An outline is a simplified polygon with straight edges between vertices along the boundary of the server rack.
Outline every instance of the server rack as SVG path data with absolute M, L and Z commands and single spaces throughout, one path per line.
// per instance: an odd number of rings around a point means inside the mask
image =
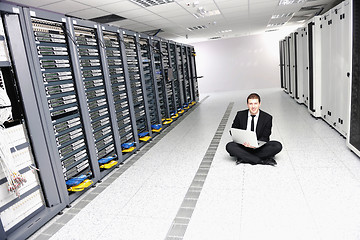
M 300 28 L 296 32 L 295 36 L 296 46 L 296 59 L 295 57 L 296 65 L 296 73 L 297 91 L 295 100 L 299 103 L 303 103 L 303 89 L 304 83 L 303 70 L 304 68 L 303 63 L 302 48 L 303 42 L 301 36 L 302 33 Z
M 345 137 L 347 136 L 349 123 L 349 108 L 343 106 L 349 106 L 350 98 L 350 80 L 351 44 L 352 46 L 351 37 L 351 11 L 350 13 L 351 7 L 350 1 L 344 1 L 333 8 L 331 13 L 333 21 L 331 33 L 331 38 L 335 40 L 331 42 L 332 58 L 332 68 L 334 72 L 331 79 L 332 79 L 333 90 L 332 95 L 337 95 L 337 99 L 333 98 L 331 105 L 334 110 L 334 116 L 332 124 L 337 131 Z
M 304 104 L 307 106 L 308 106 L 309 94 L 309 66 L 308 47 L 308 32 L 307 27 L 303 27 L 302 29 L 301 27 L 301 32 L 302 52 L 302 56 L 303 68 L 299 70 L 302 72 L 303 80 L 303 96 L 302 94 Z
M 166 89 L 164 70 L 163 57 L 163 55 L 161 43 L 162 40 L 158 38 L 152 37 L 153 49 L 154 54 L 155 74 L 156 84 L 155 84 L 158 94 L 159 103 L 161 119 L 164 124 L 164 128 L 165 127 L 173 121 L 170 117 L 170 112 L 168 102 L 168 95 Z
M 170 62 L 170 66 L 172 70 L 173 81 L 172 84 L 173 99 L 174 105 L 174 112 L 171 112 L 172 118 L 177 118 L 181 109 L 181 100 L 180 85 L 178 68 L 177 59 L 177 54 L 176 45 L 173 41 L 169 41 L 168 50 L 169 50 Z
M 287 92 L 289 94 L 293 93 L 292 92 L 291 80 L 290 67 L 290 45 L 289 41 L 290 41 L 289 37 L 285 37 L 285 43 L 284 41 L 285 49 L 285 78 L 286 82 L 285 86 L 285 92 Z
M 351 7 L 352 17 L 352 26 L 353 45 L 352 52 L 351 87 L 351 99 L 350 106 L 351 104 L 350 117 L 349 131 L 348 133 L 347 144 L 350 149 L 360 157 L 360 90 L 359 92 L 360 86 L 360 32 L 360 14 L 356 14 L 360 12 L 360 2 L 354 0 Z
M 144 78 L 145 83 L 146 87 L 146 93 L 148 101 L 149 111 L 149 115 L 152 133 L 158 133 L 162 130 L 161 117 L 162 119 L 159 104 L 159 100 L 158 95 L 159 97 L 158 89 L 156 86 L 155 64 L 154 56 L 153 51 L 154 53 L 152 42 L 149 36 L 140 33 L 139 38 L 139 42 L 141 50 L 141 60 L 143 68 Z
M 316 16 L 309 22 L 308 27 L 308 39 L 309 61 L 309 101 L 308 108 L 310 113 L 315 117 L 321 117 L 321 79 L 321 31 L 320 33 L 321 18 L 320 16 Z
M 191 88 L 192 91 L 191 92 L 192 96 L 191 101 L 192 99 L 192 104 L 194 104 L 199 101 L 198 80 L 197 82 L 197 78 L 198 79 L 196 68 L 195 58 L 196 54 L 194 48 L 189 46 L 188 48 L 189 60 L 190 64 Z
M 129 31 L 123 30 L 123 39 L 125 43 L 126 55 L 130 81 L 131 83 L 131 88 L 133 99 L 135 116 L 137 133 L 137 144 L 139 148 L 143 146 L 152 136 L 150 119 L 149 118 L 149 111 L 144 78 L 143 68 L 142 63 L 139 59 L 141 54 L 140 50 L 139 37 L 136 33 Z
M 186 108 L 188 108 L 188 104 L 190 104 L 192 98 L 191 97 L 191 93 L 190 74 L 190 68 L 188 52 L 188 48 L 184 45 L 182 47 L 182 59 L 184 68 L 184 99 Z
M 329 69 L 333 70 L 331 62 L 333 61 L 331 48 L 333 43 L 332 42 L 337 40 L 331 38 L 331 34 L 333 22 L 332 17 L 330 12 L 326 12 L 321 19 L 321 24 L 320 28 L 321 34 L 321 51 L 322 57 L 321 55 L 322 60 L 321 69 L 322 82 L 321 93 L 322 91 L 321 100 L 322 105 L 321 108 L 321 115 L 324 120 L 328 122 L 328 124 L 332 125 L 334 116 L 334 110 L 331 103 L 334 98 L 331 93 L 335 90 L 331 89 L 334 88 L 332 81 L 332 76 L 334 73 Z
M 169 43 L 168 41 L 162 40 L 161 43 L 162 61 L 164 72 L 165 87 L 167 95 L 167 104 L 169 108 L 169 114 L 170 118 L 175 119 L 176 119 L 176 105 L 174 93 L 174 86 L 173 88 L 174 83 L 174 79 L 173 70 L 171 66 L 171 59 Z
M 185 97 L 184 93 L 185 91 L 184 83 L 185 85 L 184 76 L 184 65 L 182 51 L 182 45 L 180 44 L 176 44 L 176 58 L 178 73 L 178 87 L 180 103 L 179 105 L 180 111 L 179 109 L 180 113 L 184 110 L 183 109 L 185 102 Z
M 281 88 L 285 89 L 285 85 L 284 80 L 285 82 L 284 69 L 285 64 L 284 62 L 284 58 L 283 54 L 284 56 L 283 40 L 280 40 L 279 43 L 279 53 L 280 65 L 279 63 L 280 71 L 280 84 Z
M 132 96 L 130 91 L 129 74 L 127 70 L 127 64 L 124 54 L 125 50 L 121 34 L 119 29 L 111 26 L 102 26 L 102 30 L 105 48 L 107 63 L 109 71 L 110 83 L 112 91 L 113 102 L 115 109 L 116 119 L 117 125 L 113 128 L 118 130 L 121 144 L 122 160 L 125 160 L 135 152 L 136 148 L 135 142 L 137 141 L 135 136 L 136 135 L 135 121 L 135 115 L 133 105 Z

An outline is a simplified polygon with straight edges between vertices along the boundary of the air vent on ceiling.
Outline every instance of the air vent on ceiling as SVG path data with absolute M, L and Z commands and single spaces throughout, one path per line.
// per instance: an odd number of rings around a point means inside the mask
M 198 30 L 205 29 L 208 27 L 204 25 L 200 25 L 198 26 L 190 27 L 186 28 L 190 31 Z
M 158 5 L 170 3 L 174 2 L 174 0 L 128 0 L 143 7 L 147 7 L 156 6 Z
M 89 20 L 101 23 L 108 23 L 122 20 L 127 19 L 118 15 L 112 14 L 109 15 L 107 15 L 103 16 L 90 19 Z

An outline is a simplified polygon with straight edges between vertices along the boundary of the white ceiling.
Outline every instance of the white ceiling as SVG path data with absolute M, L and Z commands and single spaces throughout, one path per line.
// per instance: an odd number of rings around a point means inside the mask
M 220 38 L 237 37 L 247 35 L 252 35 L 287 27 L 297 27 L 302 24 L 296 20 L 308 19 L 323 9 L 324 12 L 342 0 L 308 0 L 301 3 L 279 6 L 279 0 L 171 0 L 174 2 L 148 7 L 143 7 L 134 3 L 129 0 L 7 0 L 22 5 L 30 6 L 62 13 L 84 19 L 89 19 L 103 16 L 111 14 L 115 14 L 125 18 L 124 20 L 109 23 L 109 24 L 139 32 L 147 31 L 157 29 L 164 31 L 156 35 L 162 37 L 180 42 L 193 42 L 209 40 L 211 38 Z M 198 14 L 202 9 L 205 13 L 205 15 L 209 15 L 214 11 L 218 10 L 218 15 L 200 17 L 196 18 L 194 14 Z M 295 13 L 287 17 L 272 19 L 272 15 L 281 14 Z M 314 10 L 304 11 L 304 7 L 320 6 L 321 7 Z M 187 28 L 193 28 L 201 25 L 201 29 L 191 31 Z M 280 24 L 285 23 L 280 26 L 269 26 L 269 24 Z M 151 0 L 154 2 L 163 0 Z

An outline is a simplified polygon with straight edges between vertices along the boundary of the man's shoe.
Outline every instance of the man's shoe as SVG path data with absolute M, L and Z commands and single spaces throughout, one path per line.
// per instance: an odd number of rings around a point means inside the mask
M 265 165 L 276 166 L 277 164 L 277 163 L 274 159 L 270 158 L 268 159 L 266 159 L 261 162 L 261 164 Z

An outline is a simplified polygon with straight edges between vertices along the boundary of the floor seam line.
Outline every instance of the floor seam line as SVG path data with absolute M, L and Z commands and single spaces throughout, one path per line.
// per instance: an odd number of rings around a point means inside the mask
M 215 155 L 217 148 L 220 143 L 220 141 L 214 144 L 213 139 L 214 141 L 215 135 L 210 142 L 208 149 L 207 149 L 201 162 L 200 163 L 195 175 L 186 193 L 177 213 L 166 235 L 165 240 L 170 240 L 174 236 L 180 239 L 184 237 L 194 211 L 202 189 L 204 185 L 209 171 L 205 174 L 199 174 L 199 170 L 203 168 L 203 162 L 210 166 L 206 167 L 210 170 L 211 165 Z M 234 102 L 230 102 L 221 120 L 220 121 L 219 126 L 216 131 L 218 135 L 222 134 L 225 130 L 219 127 L 225 124 L 228 120 L 232 109 L 234 105 Z M 187 198 L 187 194 L 195 188 L 199 191 L 199 195 L 191 199 L 195 201 L 194 207 L 186 207 L 185 202 Z M 176 228 L 179 224 L 178 225 L 177 219 L 181 218 L 185 218 L 184 215 L 187 215 L 189 220 L 188 223 L 183 223 L 180 225 L 184 226 L 180 229 Z M 198 176 L 202 176 L 204 178 L 201 182 L 201 187 L 198 186 L 194 187 L 194 182 L 200 182 L 197 179 Z M 215 151 L 211 149 L 215 144 L 216 146 Z M 185 208 L 188 212 L 183 213 Z M 209 150 L 214 153 L 209 154 Z M 220 134 L 219 128 L 222 130 Z

